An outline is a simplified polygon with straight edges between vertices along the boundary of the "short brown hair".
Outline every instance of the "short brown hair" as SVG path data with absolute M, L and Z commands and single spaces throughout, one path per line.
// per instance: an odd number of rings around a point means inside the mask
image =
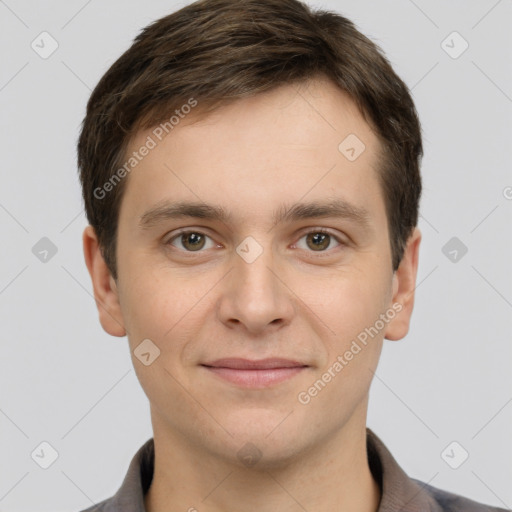
M 154 22 L 142 30 L 131 46 L 107 71 L 96 86 L 89 100 L 78 143 L 78 164 L 86 214 L 97 235 L 104 259 L 113 277 L 117 280 L 116 245 L 119 210 L 126 179 L 109 188 L 108 200 L 98 196 L 97 190 L 112 179 L 124 160 L 129 141 L 141 129 L 150 128 L 164 121 L 177 108 L 194 98 L 199 104 L 197 111 L 208 112 L 230 101 L 254 95 L 285 84 L 305 81 L 319 75 L 325 75 L 350 96 L 380 140 L 382 153 L 379 172 L 379 180 L 386 206 L 393 270 L 398 269 L 407 240 L 417 223 L 421 190 L 420 161 L 423 154 L 420 123 L 408 88 L 396 74 L 378 46 L 358 31 L 351 21 L 334 12 L 315 10 L 297 0 L 200 0 Z

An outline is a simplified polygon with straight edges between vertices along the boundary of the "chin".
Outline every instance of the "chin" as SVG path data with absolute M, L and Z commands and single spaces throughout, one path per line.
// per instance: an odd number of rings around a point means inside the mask
M 292 419 L 293 413 L 284 422 L 283 420 L 288 414 L 277 414 L 274 410 L 264 421 L 261 417 L 261 411 L 255 411 L 254 414 L 247 414 L 244 422 L 232 426 L 227 428 L 234 436 L 228 441 L 233 448 L 236 455 L 236 462 L 239 466 L 254 470 L 262 470 L 281 469 L 292 463 L 314 444 L 314 440 L 308 441 L 307 429 L 302 428 L 288 421 Z M 222 453 L 233 453 L 231 448 Z

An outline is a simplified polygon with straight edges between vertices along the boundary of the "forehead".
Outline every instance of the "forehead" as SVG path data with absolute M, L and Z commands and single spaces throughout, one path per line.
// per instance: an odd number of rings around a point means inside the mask
M 382 213 L 384 206 L 377 177 L 379 161 L 380 143 L 352 100 L 329 80 L 318 78 L 305 83 L 282 86 L 262 94 L 242 99 L 221 107 L 206 117 L 195 117 L 193 112 L 180 116 L 179 121 L 159 139 L 162 129 L 157 127 L 139 132 L 129 145 L 127 157 L 141 148 L 150 138 L 155 145 L 129 174 L 121 209 L 136 222 L 152 206 L 167 200 L 204 202 L 222 205 L 230 214 L 233 210 L 242 216 L 259 214 L 272 216 L 281 205 L 294 203 L 302 198 L 314 202 L 326 197 L 342 198 L 375 214 Z M 197 112 L 201 113 L 201 104 L 198 100 Z

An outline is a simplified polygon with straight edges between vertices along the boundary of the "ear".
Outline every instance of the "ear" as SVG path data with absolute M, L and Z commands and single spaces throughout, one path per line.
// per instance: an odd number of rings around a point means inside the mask
M 385 333 L 385 338 L 389 340 L 399 340 L 405 337 L 408 332 L 413 309 L 419 256 L 419 248 L 422 236 L 420 230 L 416 227 L 408 239 L 402 260 L 398 268 L 393 275 L 393 296 L 391 306 L 398 303 L 402 308 L 388 324 Z
M 93 227 L 88 224 L 83 233 L 83 246 L 85 261 L 92 280 L 96 305 L 99 313 L 100 322 L 104 330 L 111 335 L 121 337 L 126 335 L 126 332 L 122 315 L 118 296 L 117 285 L 110 273 L 102 255 L 100 249 L 99 242 Z

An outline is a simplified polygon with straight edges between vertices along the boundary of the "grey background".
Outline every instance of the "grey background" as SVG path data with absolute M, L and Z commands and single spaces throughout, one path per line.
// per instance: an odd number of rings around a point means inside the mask
M 1 344 L 0 373 L 0 511 L 78 511 L 115 493 L 137 448 L 152 435 L 148 403 L 132 369 L 126 338 L 109 337 L 99 324 L 90 281 L 83 258 L 81 236 L 85 224 L 75 163 L 75 144 L 90 90 L 143 26 L 187 3 L 170 1 L 30 1 L 0 0 L 0 109 L 1 143 L 0 232 L 2 239 L 0 275 Z M 422 233 L 416 302 L 409 336 L 400 342 L 387 341 L 371 392 L 368 425 L 382 438 L 409 476 L 505 509 L 512 507 L 512 379 L 511 367 L 512 260 L 511 223 L 512 214 L 511 133 L 512 121 L 511 40 L 512 2 L 508 0 L 457 1 L 393 0 L 380 1 L 325 1 L 321 5 L 345 14 L 382 47 L 397 71 L 411 87 L 423 126 L 425 150 L 420 227 Z M 60 46 L 48 59 L 42 59 L 30 46 L 43 30 L 49 32 Z M 40 468 L 30 455 L 45 440 L 58 452 L 58 459 L 47 469 Z M 440 454 L 454 440 L 470 454 L 458 469 L 450 468 Z M 440 45 L 455 30 L 470 44 L 468 50 L 454 60 Z M 43 264 L 31 250 L 45 236 L 57 247 L 57 253 Z M 469 249 L 457 262 L 449 261 L 442 248 L 455 236 Z M 452 53 L 462 48 L 460 40 L 448 39 Z

